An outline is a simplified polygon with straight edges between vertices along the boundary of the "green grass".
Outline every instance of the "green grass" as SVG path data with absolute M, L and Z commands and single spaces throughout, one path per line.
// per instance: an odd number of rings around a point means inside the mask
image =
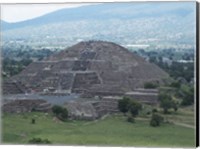
M 162 114 L 165 118 L 166 119 L 171 122 L 174 123 L 179 123 L 185 125 L 187 125 L 194 128 L 195 125 L 194 120 L 194 106 L 187 106 L 189 107 L 184 107 L 177 109 L 179 110 L 175 112 L 174 110 L 170 110 L 170 113 L 172 114 Z
M 50 140 L 54 144 L 81 145 L 89 145 L 112 146 L 134 146 L 157 147 L 193 147 L 195 144 L 194 129 L 176 125 L 170 124 L 163 124 L 159 127 L 155 128 L 149 126 L 149 121 L 145 120 L 136 119 L 135 123 L 128 123 L 125 117 L 121 115 L 109 116 L 102 120 L 94 121 L 76 121 L 60 122 L 56 122 L 51 115 L 46 115 L 43 113 L 27 113 L 23 114 L 5 114 L 3 117 L 3 143 L 22 144 L 27 144 L 30 139 L 37 137 Z M 37 120 L 35 124 L 31 124 L 31 120 L 33 117 Z

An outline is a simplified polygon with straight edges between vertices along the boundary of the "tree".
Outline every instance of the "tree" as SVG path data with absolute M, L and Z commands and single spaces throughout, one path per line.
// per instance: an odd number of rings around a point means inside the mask
M 58 117 L 59 119 L 64 121 L 64 120 L 68 119 L 68 112 L 66 108 L 56 105 L 55 104 L 52 108 L 52 112 L 56 115 L 57 119 Z
M 139 103 L 135 101 L 131 101 L 129 104 L 129 109 L 130 111 L 132 116 L 134 117 L 138 115 L 140 109 L 141 110 L 142 109 L 142 105 Z
M 183 92 L 183 99 L 181 103 L 181 105 L 185 106 L 190 105 L 192 105 L 194 102 L 194 87 L 191 87 L 191 88 Z
M 168 108 L 169 110 L 172 106 L 172 104 L 171 99 L 167 98 L 163 99 L 162 98 L 160 105 L 163 109 L 165 114 L 169 113 L 168 112 Z
M 171 96 L 165 93 L 163 93 L 159 95 L 160 105 L 160 107 L 162 107 L 164 111 L 164 114 L 170 113 L 167 111 L 171 108 L 173 108 L 177 109 L 177 106 L 176 108 L 177 105 L 175 106 L 176 103 L 173 101 Z
M 126 97 L 124 97 L 124 98 L 118 101 L 118 107 L 121 112 L 125 114 L 129 111 L 129 105 L 130 99 Z

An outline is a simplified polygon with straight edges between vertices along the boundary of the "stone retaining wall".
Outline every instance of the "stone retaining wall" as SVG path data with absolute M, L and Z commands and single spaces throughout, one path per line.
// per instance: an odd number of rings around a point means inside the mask
M 3 112 L 8 113 L 19 113 L 35 111 L 49 112 L 51 109 L 51 104 L 50 104 L 43 100 L 36 99 L 30 100 L 31 99 L 25 100 L 27 99 L 23 99 L 19 100 L 16 100 L 10 101 L 4 104 L 3 103 L 2 110 Z

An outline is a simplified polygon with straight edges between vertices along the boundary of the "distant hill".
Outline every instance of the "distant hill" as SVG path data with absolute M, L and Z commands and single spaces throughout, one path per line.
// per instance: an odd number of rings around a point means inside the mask
M 56 11 L 43 16 L 28 20 L 20 22 L 14 23 L 8 23 L 4 21 L 2 25 L 4 30 L 9 29 L 13 29 L 25 27 L 38 25 L 68 21 L 95 19 L 101 20 L 110 19 L 129 19 L 138 18 L 153 17 L 157 17 L 169 15 L 175 15 L 184 17 L 194 12 L 190 4 L 188 7 L 187 3 L 180 3 L 182 4 L 175 3 L 173 6 L 170 2 L 169 4 L 165 3 L 147 3 L 149 2 L 141 4 L 142 3 L 115 3 L 101 4 L 85 6 L 80 7 L 76 8 L 69 8 Z
M 4 40 L 14 40 L 18 38 L 23 38 L 31 42 L 39 42 L 43 39 L 43 42 L 49 42 L 53 41 L 62 46 L 61 40 L 66 41 L 71 45 L 75 43 L 79 40 L 89 40 L 93 39 L 102 40 L 108 40 L 123 44 L 128 44 L 136 42 L 135 39 L 145 40 L 145 42 L 139 40 L 139 43 L 151 44 L 151 40 L 155 40 L 154 44 L 158 43 L 157 39 L 162 41 L 158 41 L 167 44 L 174 44 L 178 42 L 184 44 L 192 44 L 194 39 L 194 34 L 193 30 L 195 26 L 194 22 L 195 6 L 195 2 L 145 2 L 141 3 L 136 2 L 132 3 L 109 3 L 90 5 L 74 8 L 60 10 L 32 19 L 15 23 L 8 23 L 1 20 L 2 29 L 4 33 Z M 30 35 L 30 30 L 34 31 Z M 53 40 L 55 39 L 60 41 Z

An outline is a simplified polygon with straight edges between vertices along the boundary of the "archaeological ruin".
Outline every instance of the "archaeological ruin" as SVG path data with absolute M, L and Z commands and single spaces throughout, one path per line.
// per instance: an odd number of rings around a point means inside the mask
M 89 41 L 85 42 L 81 42 L 58 53 L 50 56 L 40 61 L 34 62 L 32 63 L 20 73 L 3 82 L 3 94 L 20 94 L 27 93 L 32 94 L 37 93 L 45 95 L 61 95 L 74 93 L 80 95 L 80 98 L 88 100 L 74 101 L 66 102 L 65 106 L 69 109 L 71 117 L 78 118 L 84 117 L 86 119 L 95 119 L 109 113 L 113 113 L 118 112 L 117 107 L 117 100 L 125 96 L 131 97 L 141 102 L 149 104 L 157 104 L 157 99 L 158 93 L 156 90 L 140 89 L 144 87 L 144 83 L 149 82 L 157 82 L 162 83 L 163 79 L 167 78 L 170 76 L 157 66 L 149 62 L 125 48 L 112 42 L 98 41 Z

